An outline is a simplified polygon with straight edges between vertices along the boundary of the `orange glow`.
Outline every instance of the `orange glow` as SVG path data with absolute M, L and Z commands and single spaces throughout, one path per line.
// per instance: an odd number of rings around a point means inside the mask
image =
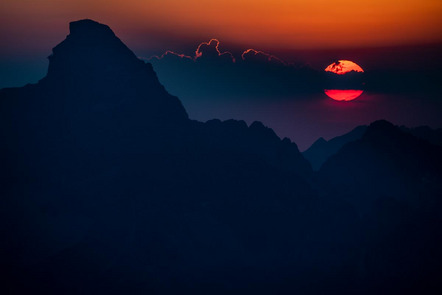
M 355 99 L 360 96 L 363 92 L 362 90 L 325 90 L 325 94 L 331 98 L 337 101 L 351 101 Z
M 350 0 L 299 0 L 295 1 L 283 0 L 206 0 L 155 0 L 149 1 L 139 0 L 51 0 L 27 1 L 2 0 L 0 12 L 0 50 L 4 52 L 29 48 L 48 48 L 66 35 L 68 21 L 90 18 L 109 25 L 131 47 L 144 45 L 153 48 L 162 49 L 171 45 L 168 40 L 199 40 L 208 36 L 216 36 L 229 43 L 248 45 L 248 47 L 270 50 L 277 48 L 340 48 L 366 46 L 384 46 L 442 41 L 442 0 L 362 0 L 358 1 Z
M 362 68 L 354 62 L 346 60 L 340 60 L 336 62 L 329 65 L 325 70 L 326 71 L 335 73 L 341 75 L 345 74 L 352 71 L 359 72 L 363 73 L 364 72 Z

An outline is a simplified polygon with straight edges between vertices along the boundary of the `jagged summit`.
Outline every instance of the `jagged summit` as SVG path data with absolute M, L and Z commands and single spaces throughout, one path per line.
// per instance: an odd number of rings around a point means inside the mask
M 186 121 L 189 117 L 178 98 L 170 95 L 160 83 L 151 65 L 137 58 L 135 54 L 121 41 L 107 25 L 101 24 L 92 20 L 87 19 L 71 22 L 69 26 L 70 32 L 66 39 L 53 48 L 53 52 L 49 57 L 49 66 L 47 75 L 37 85 L 39 93 L 48 93 L 47 97 L 52 97 L 54 101 L 64 101 L 66 108 L 66 112 L 70 114 L 75 110 L 98 110 L 98 114 L 81 114 L 82 118 L 89 117 L 93 120 L 97 120 L 95 116 L 108 115 L 115 111 L 115 117 L 123 113 L 132 113 L 131 119 L 137 121 L 137 125 L 147 124 L 152 126 L 152 122 L 160 122 L 165 123 Z M 74 116 L 79 116 L 77 111 Z
M 375 121 L 369 125 L 369 131 L 370 129 L 383 130 L 397 130 L 397 129 L 391 122 L 384 120 L 379 120 Z
M 385 120 L 379 120 L 370 124 L 367 129 L 363 137 L 364 140 L 379 143 L 388 142 L 390 145 L 393 141 L 398 143 L 408 139 L 411 135 L 403 132 L 396 126 L 389 122 Z
M 81 20 L 69 23 L 70 33 L 67 38 L 53 49 L 53 54 L 49 56 L 50 65 L 49 63 L 48 78 L 51 79 L 63 80 L 72 79 L 78 79 L 82 82 L 102 78 L 116 78 L 120 79 L 129 74 L 139 74 L 150 75 L 152 80 L 154 76 L 153 70 L 142 61 L 138 59 L 135 55 L 113 32 L 108 26 L 91 20 Z
M 111 37 L 115 37 L 115 35 L 109 26 L 100 23 L 90 19 L 85 19 L 81 20 L 70 22 L 69 26 L 70 34 L 73 35 L 81 35 L 86 36 L 88 35 L 92 37 L 99 35 L 108 35 Z

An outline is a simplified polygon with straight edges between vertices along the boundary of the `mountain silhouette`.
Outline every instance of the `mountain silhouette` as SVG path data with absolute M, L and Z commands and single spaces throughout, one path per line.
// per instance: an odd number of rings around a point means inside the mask
M 418 192 L 426 189 L 429 183 L 436 184 L 442 175 L 442 148 L 404 132 L 398 127 L 386 121 L 376 121 L 369 126 L 360 140 L 353 141 L 345 145 L 334 155 L 327 160 L 321 168 L 320 173 L 332 186 L 342 186 L 350 193 L 378 196 L 387 196 L 403 198 L 419 196 Z
M 404 126 L 400 126 L 400 129 L 404 132 L 410 133 L 411 134 L 419 138 L 426 140 L 431 143 L 437 145 L 442 146 L 442 130 L 441 128 L 437 129 L 433 129 L 427 126 L 421 126 L 414 128 L 408 128 Z
M 316 141 L 312 145 L 312 146 L 302 153 L 305 158 L 310 162 L 314 170 L 318 170 L 321 166 L 329 157 L 337 152 L 341 147 L 350 142 L 361 138 L 364 133 L 365 133 L 367 126 L 359 126 L 351 131 L 341 136 L 336 137 L 331 139 L 327 141 L 321 137 Z
M 320 169 L 318 178 L 328 187 L 327 191 L 335 198 L 343 198 L 353 205 L 365 224 L 367 241 L 366 262 L 367 279 L 372 280 L 372 287 L 381 289 L 387 293 L 394 293 L 400 290 L 407 292 L 424 288 L 431 290 L 436 288 L 438 265 L 442 258 L 440 247 L 442 240 L 440 232 L 442 203 L 440 197 L 442 190 L 442 148 L 427 141 L 419 138 L 386 121 L 376 121 L 369 126 L 361 139 L 348 143 L 326 161 Z
M 287 139 L 280 140 L 272 130 L 257 122 L 248 126 L 242 121 L 211 121 L 203 123 L 190 120 L 178 99 L 168 93 L 159 82 L 151 65 L 141 61 L 105 26 L 89 19 L 70 23 L 70 35 L 52 50 L 47 76 L 34 85 L 0 90 L 0 99 L 1 223 L 7 226 L 3 232 L 1 257 L 5 294 L 43 292 L 50 294 L 104 293 L 113 294 L 149 292 L 167 294 L 181 292 L 198 294 L 255 291 L 265 292 L 275 288 L 282 290 L 293 289 L 289 276 L 281 282 L 278 272 L 269 275 L 269 268 L 279 269 L 285 273 L 296 273 L 307 267 L 312 268 L 314 273 L 324 273 L 331 264 L 340 269 L 346 260 L 328 256 L 322 247 L 314 247 L 318 241 L 331 249 L 348 236 L 344 232 L 357 231 L 352 227 L 341 229 L 338 225 L 345 220 L 354 225 L 351 213 L 343 209 L 340 215 L 320 214 L 322 206 L 313 206 L 317 199 L 309 184 L 312 173 L 310 165 L 301 155 L 296 145 Z M 302 225 L 318 218 L 328 218 L 328 230 L 314 224 L 306 231 Z M 312 249 L 302 257 L 292 256 L 293 249 Z M 307 288 L 314 275 L 296 284 L 296 288 Z M 266 278 L 268 285 L 252 285 Z M 338 240 L 330 232 L 340 235 Z M 348 247 L 356 247 L 351 240 Z M 296 268 L 287 267 L 287 261 Z
M 0 222 L 3 226 L 0 257 L 2 294 L 141 294 L 390 294 L 399 291 L 438 287 L 432 280 L 434 267 L 440 263 L 440 200 L 440 148 L 405 132 L 387 122 L 376 122 L 369 126 L 362 137 L 353 141 L 337 141 L 343 147 L 329 158 L 317 173 L 289 139 L 281 139 L 269 128 L 258 122 L 250 124 L 234 120 L 201 122 L 190 120 L 178 98 L 168 93 L 160 83 L 151 65 L 140 61 L 115 35 L 110 28 L 91 20 L 83 20 L 70 23 L 70 35 L 52 50 L 47 76 L 36 84 L 0 90 Z
M 96 107 L 109 108 L 123 108 L 138 104 L 138 107 L 142 108 L 145 119 L 169 122 L 181 122 L 187 118 L 186 112 L 177 98 L 167 94 L 166 90 L 159 82 L 150 64 L 146 64 L 140 60 L 117 38 L 109 27 L 90 20 L 85 20 L 70 23 L 70 33 L 67 38 L 53 49 L 53 53 L 49 58 L 49 67 L 47 76 L 37 85 L 44 87 L 50 87 L 52 91 L 58 91 L 66 95 L 75 95 L 75 104 L 85 102 L 89 106 L 92 102 Z
M 301 154 L 311 163 L 313 170 L 318 171 L 326 160 L 339 151 L 345 144 L 362 138 L 368 126 L 362 125 L 343 135 L 335 137 L 329 140 L 328 141 L 321 137 L 316 141 L 306 150 Z M 433 129 L 427 126 L 421 126 L 414 128 L 409 128 L 405 126 L 401 126 L 399 127 L 402 132 L 411 134 L 418 138 L 425 140 L 432 144 L 442 146 L 442 129 Z

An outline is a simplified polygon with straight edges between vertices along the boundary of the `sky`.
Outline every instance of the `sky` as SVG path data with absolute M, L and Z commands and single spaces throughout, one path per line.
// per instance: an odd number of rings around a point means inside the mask
M 335 0 L 185 0 L 80 0 L 0 0 L 0 63 L 3 68 L 0 73 L 0 87 L 17 86 L 24 83 L 24 78 L 36 80 L 36 75 L 41 74 L 51 48 L 68 34 L 68 22 L 79 19 L 90 18 L 109 25 L 116 33 L 137 55 L 147 57 L 168 50 L 188 52 L 197 44 L 215 37 L 231 49 L 253 48 L 278 54 L 291 61 L 301 60 L 322 66 L 325 61 L 317 61 L 320 51 L 329 50 L 344 50 L 348 51 L 367 48 L 442 44 L 442 2 L 438 0 Z M 311 52 L 319 52 L 313 58 Z M 311 60 L 302 57 L 309 55 Z
M 359 47 L 374 47 L 395 45 L 442 42 L 442 2 L 438 0 L 307 0 L 129 0 L 122 1 L 114 0 L 0 0 L 0 38 L 2 55 L 13 52 L 29 53 L 29 49 L 44 51 L 66 33 L 66 23 L 73 20 L 89 18 L 108 24 L 135 50 L 156 50 L 170 47 L 185 46 L 209 37 L 219 39 L 230 44 L 237 44 L 266 49 L 278 48 L 301 49 Z
M 429 91 L 441 76 L 438 72 L 442 64 L 442 0 L 233 0 L 38 0 L 0 0 L 0 88 L 22 86 L 28 83 L 35 83 L 45 75 L 52 48 L 67 36 L 69 21 L 89 18 L 109 25 L 119 38 L 142 59 L 153 63 L 161 81 L 171 93 L 180 97 L 192 118 L 204 120 L 214 116 L 248 120 L 261 119 L 281 135 L 297 140 L 304 149 L 321 134 L 329 138 L 349 130 L 357 124 L 381 118 L 395 120 L 397 124 L 427 125 L 442 127 L 437 115 L 440 110 L 438 89 Z M 305 75 L 315 75 L 334 62 L 341 59 L 354 61 L 364 69 L 369 80 L 367 91 L 357 100 L 351 114 L 345 112 L 332 119 L 332 115 L 353 108 L 329 103 L 320 91 L 304 95 L 294 85 L 311 85 Z M 221 52 L 228 51 L 238 62 L 233 65 L 214 59 L 208 62 L 185 61 L 171 58 L 152 60 L 152 55 L 160 56 L 168 50 L 193 57 L 199 44 L 209 41 L 216 37 Z M 265 66 L 251 56 L 243 63 L 242 54 L 249 49 L 261 51 L 283 61 L 284 65 Z M 279 116 L 272 115 L 278 110 L 296 109 L 296 118 L 287 113 Z M 255 77 L 232 87 L 232 77 Z M 390 95 L 385 101 L 390 102 L 379 106 L 380 97 Z M 311 97 L 316 104 L 306 104 L 306 97 Z M 200 79 L 207 79 L 206 85 L 199 84 Z M 260 87 L 253 87 L 253 81 L 259 81 Z M 294 125 L 310 127 L 295 130 Z M 254 101 L 257 92 L 264 95 Z M 406 93 L 402 101 L 397 96 Z M 211 53 L 207 47 L 206 56 Z M 305 115 L 307 109 L 312 115 Z M 363 101 L 367 107 L 361 107 Z

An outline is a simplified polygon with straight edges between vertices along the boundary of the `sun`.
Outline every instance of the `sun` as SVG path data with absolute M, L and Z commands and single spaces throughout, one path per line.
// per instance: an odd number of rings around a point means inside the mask
M 360 96 L 363 92 L 362 90 L 326 90 L 328 89 L 324 90 L 325 94 L 331 98 L 337 101 L 350 101 L 355 99 Z
M 326 95 L 334 100 L 339 101 L 344 101 L 346 102 L 351 101 L 359 97 L 363 93 L 362 86 L 364 84 L 362 79 L 364 71 L 359 65 L 352 61 L 346 60 L 339 60 L 327 66 L 324 71 L 328 73 L 327 78 L 327 85 L 324 91 Z
M 336 74 L 343 75 L 352 71 L 356 72 L 363 73 L 364 71 L 359 65 L 351 61 L 347 60 L 339 60 L 331 64 L 326 68 L 325 69 L 326 72 L 332 72 Z

